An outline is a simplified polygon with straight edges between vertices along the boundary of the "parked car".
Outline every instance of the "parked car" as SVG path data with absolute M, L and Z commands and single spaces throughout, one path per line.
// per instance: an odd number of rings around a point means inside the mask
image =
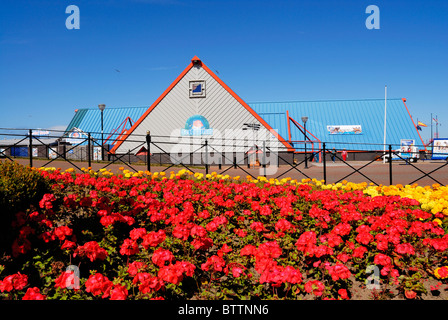
M 392 154 L 392 160 L 402 160 L 412 162 L 417 162 L 419 158 L 419 151 L 417 147 L 415 146 L 408 146 L 410 147 L 396 149 Z M 386 162 L 389 162 L 389 154 L 387 154 L 383 156 L 385 158 Z

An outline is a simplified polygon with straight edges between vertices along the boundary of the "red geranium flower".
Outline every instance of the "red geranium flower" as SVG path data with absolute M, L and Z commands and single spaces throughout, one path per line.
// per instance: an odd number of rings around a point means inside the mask
M 144 263 L 140 261 L 135 261 L 131 263 L 129 263 L 128 267 L 128 271 L 129 275 L 134 276 L 141 270 L 145 268 L 146 268 L 147 265 Z
M 74 288 L 75 290 L 79 289 L 74 287 L 75 285 L 75 275 L 73 271 L 64 271 L 55 281 L 55 287 L 58 288 L 64 289 L 67 288 Z
M 338 293 L 341 299 L 347 300 L 349 299 L 348 294 L 346 289 L 340 289 L 339 288 Z
M 213 271 L 217 272 L 219 271 L 223 271 L 224 265 L 225 267 L 225 263 L 224 259 L 216 255 L 212 255 L 214 256 L 209 257 L 206 262 L 201 265 L 201 269 L 205 271 L 209 271 L 209 270 L 212 266 Z
M 61 247 L 62 250 L 67 249 L 69 250 L 74 248 L 76 247 L 76 243 L 72 241 L 66 240 L 65 240 Z
M 213 240 L 210 238 L 197 238 L 193 240 L 192 239 L 191 243 L 196 250 L 206 250 L 212 246 L 213 246 Z
M 375 238 L 368 232 L 364 232 L 364 231 L 360 233 L 356 236 L 356 241 L 357 241 L 362 244 L 367 245 Z
M 115 284 L 111 290 L 110 291 L 110 300 L 126 300 L 126 299 L 128 295 L 128 291 L 126 288 L 126 286 L 118 284 Z
M 94 275 L 90 275 L 88 280 L 87 280 L 85 284 L 86 288 L 86 291 L 91 293 L 95 296 L 101 295 L 102 293 L 102 298 L 106 298 L 109 296 L 110 290 L 112 287 L 112 281 L 111 281 L 105 276 L 100 273 L 95 273 Z
M 106 250 L 100 247 L 98 243 L 95 241 L 91 241 L 86 243 L 82 246 L 78 246 L 73 255 L 75 258 L 78 254 L 80 257 L 87 257 L 92 262 L 97 259 L 102 260 L 104 260 L 108 254 Z
M 16 272 L 18 273 L 10 275 L 6 277 L 5 277 L 3 281 L 0 281 L 0 291 L 5 292 L 9 292 L 13 290 L 22 290 L 28 283 L 28 276 L 20 273 L 21 272 Z
M 54 234 L 58 239 L 62 241 L 65 240 L 66 236 L 71 236 L 73 232 L 74 231 L 70 228 L 66 226 L 61 226 L 54 229 Z
M 305 283 L 305 291 L 308 293 L 312 293 L 317 296 L 321 296 L 322 295 L 324 290 L 325 290 L 325 287 L 320 281 L 316 280 L 312 280 Z
M 166 235 L 164 230 L 163 230 L 156 231 L 152 231 L 147 234 L 142 236 L 143 242 L 142 241 L 142 246 L 146 249 L 148 249 L 151 245 L 151 247 L 155 247 L 161 243 L 166 239 Z
M 135 228 L 130 231 L 130 238 L 133 240 L 138 240 L 138 239 L 143 237 L 147 232 L 145 228 Z
M 340 263 L 335 264 L 337 265 L 331 266 L 326 268 L 334 281 L 336 281 L 340 279 L 348 279 L 351 275 L 351 273 L 348 268 L 344 265 Z
M 39 288 L 35 287 L 31 288 L 32 287 L 28 288 L 22 300 L 46 300 L 46 296 L 41 294 Z
M 153 276 L 149 273 L 143 272 L 144 273 L 139 273 L 134 277 L 133 282 L 135 284 L 139 283 L 139 289 L 143 294 L 149 293 L 160 290 L 163 286 L 164 284 L 162 280 L 157 277 Z
M 166 265 L 167 263 L 171 263 L 174 259 L 174 255 L 168 250 L 162 248 L 158 248 L 153 254 L 151 259 L 156 266 L 162 267 Z
M 250 226 L 251 229 L 256 231 L 258 232 L 267 231 L 267 230 L 264 226 L 262 222 L 253 222 Z
M 129 239 L 125 239 L 120 249 L 120 254 L 129 256 L 135 254 L 139 252 L 139 248 L 138 243 L 134 240 L 127 238 Z

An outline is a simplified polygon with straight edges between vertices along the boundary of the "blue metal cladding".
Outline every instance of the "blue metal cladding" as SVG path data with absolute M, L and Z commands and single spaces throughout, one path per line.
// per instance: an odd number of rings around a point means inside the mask
M 23 147 L 13 146 L 15 147 L 11 147 L 11 156 L 16 157 L 28 157 L 28 147 Z
M 383 150 L 384 132 L 384 99 L 369 99 L 365 100 L 300 101 L 278 102 L 261 102 L 247 103 L 256 112 L 274 129 L 286 140 L 288 140 L 288 130 L 287 111 L 289 116 L 302 125 L 302 116 L 307 116 L 308 120 L 306 126 L 308 131 L 321 141 L 326 143 L 326 149 L 369 150 Z M 422 142 L 405 106 L 402 99 L 387 99 L 387 135 L 386 144 L 392 144 L 394 149 L 398 149 L 401 139 L 414 139 L 417 146 L 422 150 Z M 108 107 L 103 111 L 104 131 L 104 140 L 129 116 L 135 124 L 149 107 L 143 107 Z M 101 137 L 101 111 L 97 108 L 79 109 L 65 131 L 69 132 L 75 127 L 85 132 L 91 132 L 93 138 L 99 141 Z M 332 125 L 360 125 L 362 129 L 362 134 L 330 134 L 326 127 Z M 290 144 L 299 151 L 304 151 L 303 134 L 291 121 L 291 141 L 301 141 Z M 120 132 L 119 132 L 107 142 L 113 142 Z M 318 148 L 319 144 L 315 144 L 313 148 Z
M 103 112 L 103 136 L 105 141 L 113 131 L 118 128 L 127 117 L 130 117 L 134 123 L 138 120 L 149 107 L 146 106 L 142 107 L 107 107 Z M 85 132 L 90 132 L 92 138 L 101 141 L 101 111 L 97 108 L 92 108 L 90 109 L 79 109 L 70 123 L 65 132 L 71 132 L 73 128 L 77 128 Z M 121 131 L 119 129 L 116 134 L 111 137 L 107 142 L 107 144 L 112 143 L 117 138 Z M 129 130 L 129 125 L 127 127 Z
M 384 115 L 385 103 L 384 99 L 371 99 L 369 100 L 349 100 L 315 101 L 267 102 L 260 102 L 248 103 L 253 110 L 257 113 L 287 141 L 288 135 L 287 110 L 290 117 L 302 125 L 302 116 L 308 116 L 306 129 L 322 142 L 326 143 L 326 149 L 369 150 L 383 150 L 384 144 Z M 401 139 L 414 139 L 416 144 L 421 148 L 422 142 L 402 99 L 387 99 L 386 145 L 392 144 L 394 150 L 399 147 Z M 326 127 L 333 125 L 339 126 L 346 125 L 360 125 L 362 129 L 362 134 L 330 134 Z M 302 132 L 291 122 L 291 141 L 303 141 L 304 137 Z M 292 145 L 298 150 L 303 149 L 304 144 L 296 142 Z

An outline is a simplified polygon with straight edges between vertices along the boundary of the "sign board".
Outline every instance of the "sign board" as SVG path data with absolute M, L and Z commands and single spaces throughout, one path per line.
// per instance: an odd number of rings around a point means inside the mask
M 50 147 L 48 150 L 48 157 L 51 159 L 55 159 L 57 156 L 56 150 Z
M 79 131 L 72 131 L 69 135 L 69 137 L 64 139 L 66 142 L 71 144 L 74 145 L 79 144 L 83 142 L 85 142 L 85 140 L 87 137 L 88 136 L 84 133 Z
M 361 125 L 327 125 L 327 129 L 330 135 L 345 135 L 362 134 L 362 129 Z
M 101 147 L 94 147 L 93 150 L 93 160 L 98 161 L 98 160 L 102 160 Z
M 33 131 L 32 134 L 36 136 L 47 136 L 51 133 L 47 130 L 36 130 L 38 131 Z
M 401 157 L 405 158 L 409 158 L 411 157 L 414 150 L 415 140 L 411 139 L 401 139 L 400 148 L 400 153 Z
M 443 160 L 447 159 L 448 155 L 448 138 L 435 138 L 433 142 L 433 150 L 432 159 L 435 160 Z

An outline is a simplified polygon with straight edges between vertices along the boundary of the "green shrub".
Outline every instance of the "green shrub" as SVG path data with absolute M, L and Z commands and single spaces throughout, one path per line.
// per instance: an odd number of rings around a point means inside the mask
M 1 242 L 0 247 L 4 247 L 5 243 L 9 237 L 11 223 L 16 213 L 28 209 L 31 204 L 37 205 L 38 202 L 44 194 L 50 191 L 50 187 L 48 182 L 39 172 L 28 167 L 14 162 L 2 161 L 0 163 L 0 240 Z

